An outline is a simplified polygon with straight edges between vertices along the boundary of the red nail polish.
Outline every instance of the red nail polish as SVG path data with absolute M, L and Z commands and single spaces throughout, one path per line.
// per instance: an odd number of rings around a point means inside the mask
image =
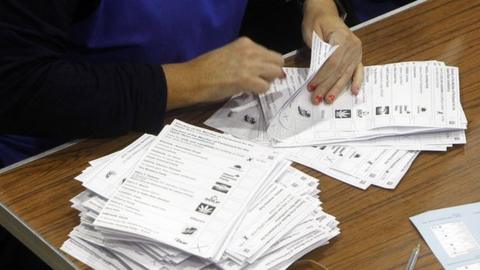
M 282 78 L 286 78 L 287 76 L 287 75 L 283 70 L 282 72 Z
M 333 102 L 335 99 L 335 95 L 329 95 L 327 98 L 329 102 L 329 103 L 333 103 Z
M 317 103 L 318 104 L 320 104 L 322 102 L 323 98 L 322 96 L 317 96 L 316 95 L 315 100 Z
M 312 92 L 316 89 L 317 85 L 315 84 L 312 84 L 308 85 L 308 89 L 311 93 Z

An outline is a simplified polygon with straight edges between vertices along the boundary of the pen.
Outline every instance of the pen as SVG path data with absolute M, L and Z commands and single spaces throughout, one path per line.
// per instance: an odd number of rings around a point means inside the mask
M 420 244 L 416 244 L 418 245 L 413 249 L 407 264 L 406 269 L 407 270 L 413 270 L 415 266 L 420 250 Z

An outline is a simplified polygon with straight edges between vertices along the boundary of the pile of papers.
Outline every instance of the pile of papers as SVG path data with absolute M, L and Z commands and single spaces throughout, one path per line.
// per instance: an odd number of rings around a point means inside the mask
M 364 67 L 364 80 L 359 95 L 352 95 L 348 86 L 333 104 L 312 105 L 311 94 L 306 88 L 309 82 L 337 48 L 322 42 L 314 32 L 310 68 L 285 68 L 286 78 L 275 80 L 267 92 L 258 96 L 245 93 L 234 97 L 204 123 L 205 124 L 238 137 L 280 149 L 286 153 L 289 159 L 317 170 L 359 188 L 365 189 L 371 185 L 392 189 L 396 187 L 420 151 L 445 151 L 454 144 L 466 144 L 465 130 L 467 126 L 467 121 L 460 102 L 460 92 L 458 68 L 447 66 L 439 61 L 408 62 Z
M 69 235 L 69 239 L 62 245 L 62 250 L 95 269 L 284 269 L 307 252 L 325 244 L 339 233 L 338 224 L 334 217 L 322 211 L 318 195 L 318 180 L 292 167 L 281 151 L 197 127 L 176 120 L 170 125 L 165 127 L 158 136 L 144 135 L 122 150 L 91 162 L 91 166 L 76 178 L 88 189 L 72 199 L 72 207 L 80 211 L 80 223 Z

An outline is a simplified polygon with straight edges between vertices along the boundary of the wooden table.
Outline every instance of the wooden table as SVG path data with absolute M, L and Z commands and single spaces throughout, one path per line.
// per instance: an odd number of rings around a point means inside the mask
M 440 60 L 460 68 L 462 104 L 469 121 L 466 145 L 454 147 L 445 153 L 422 153 L 396 189 L 386 190 L 375 187 L 362 191 L 306 168 L 297 166 L 320 179 L 321 195 L 325 210 L 339 219 L 342 233 L 329 244 L 310 253 L 306 257 L 319 261 L 330 269 L 404 269 L 412 248 L 419 242 L 423 245 L 416 269 L 441 269 L 439 263 L 409 220 L 410 216 L 429 210 L 480 201 L 480 0 L 431 0 L 416 7 L 356 31 L 364 45 L 364 63 L 368 65 L 411 60 Z M 122 148 L 139 135 L 131 134 L 120 138 L 104 140 L 87 140 L 62 151 L 0 175 L 0 222 L 55 269 L 88 268 L 57 249 L 67 238 L 71 229 L 79 223 L 78 213 L 70 208 L 69 199 L 83 190 L 79 182 L 72 179 L 87 166 L 88 161 Z M 168 119 L 178 118 L 187 122 L 199 125 L 220 106 L 216 105 L 207 107 L 198 107 L 171 113 Z

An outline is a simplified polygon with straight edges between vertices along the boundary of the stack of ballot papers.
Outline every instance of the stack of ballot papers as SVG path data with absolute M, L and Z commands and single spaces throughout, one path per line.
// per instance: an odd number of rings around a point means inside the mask
M 285 68 L 286 78 L 275 80 L 267 92 L 258 96 L 246 93 L 235 96 L 205 122 L 207 125 L 235 136 L 284 151 L 289 159 L 317 170 L 356 187 L 365 189 L 371 185 L 392 189 L 396 187 L 420 151 L 445 151 L 453 145 L 466 143 L 465 130 L 467 126 L 467 120 L 460 102 L 459 68 L 448 66 L 439 61 L 408 62 L 364 67 L 364 80 L 358 95 L 353 95 L 348 86 L 333 104 L 312 105 L 311 94 L 307 89 L 308 83 L 333 53 L 337 47 L 324 43 L 314 32 L 310 68 Z
M 292 167 L 282 151 L 197 127 L 176 120 L 170 125 L 166 126 L 158 136 L 144 135 L 120 151 L 90 162 L 91 166 L 76 178 L 87 189 L 71 200 L 73 208 L 80 211 L 80 224 L 69 234 L 69 238 L 62 246 L 62 250 L 95 269 L 285 269 L 296 260 L 313 249 L 326 244 L 339 233 L 338 223 L 334 217 L 322 211 L 316 179 Z

